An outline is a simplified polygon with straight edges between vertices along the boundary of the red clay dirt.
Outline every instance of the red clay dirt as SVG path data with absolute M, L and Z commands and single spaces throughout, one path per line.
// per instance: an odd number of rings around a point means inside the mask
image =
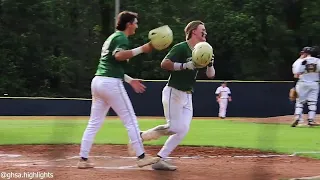
M 201 147 L 180 146 L 175 150 L 171 156 L 172 163 L 178 166 L 178 170 L 171 172 L 158 171 L 152 170 L 150 166 L 142 168 L 135 167 L 135 158 L 128 158 L 127 147 L 123 145 L 93 145 L 91 154 L 92 159 L 96 165 L 96 168 L 83 170 L 77 169 L 76 166 L 78 161 L 79 145 L 6 145 L 0 147 L 0 162 L 1 176 L 13 172 L 17 173 L 30 172 L 43 172 L 52 173 L 53 179 L 88 180 L 97 180 L 101 179 L 114 180 L 196 180 L 264 180 L 287 179 L 301 177 L 316 176 L 320 176 L 320 160 L 295 156 L 281 155 L 278 156 L 271 152 L 261 152 L 256 150 L 231 148 Z M 291 117 L 284 121 L 281 118 L 268 121 L 255 119 L 253 118 L 245 120 L 251 122 L 285 123 L 291 122 Z M 160 150 L 161 146 L 146 146 L 146 153 L 154 155 Z M 15 157 L 10 157 L 4 154 L 18 155 Z M 240 121 L 240 118 L 231 118 L 236 121 Z M 1 177 L 1 179 L 9 179 L 7 178 Z

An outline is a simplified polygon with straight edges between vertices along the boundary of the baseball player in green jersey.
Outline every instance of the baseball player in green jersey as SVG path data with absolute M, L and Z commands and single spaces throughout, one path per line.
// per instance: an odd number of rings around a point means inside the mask
M 192 52 L 193 48 L 197 43 L 206 41 L 206 30 L 203 22 L 199 21 L 192 21 L 185 27 L 186 41 L 174 45 L 167 55 L 165 57 L 161 64 L 162 68 L 171 72 L 167 85 L 164 88 L 162 92 L 162 100 L 165 118 L 166 118 L 167 124 L 158 126 L 143 132 L 141 134 L 143 141 L 154 140 L 159 138 L 162 136 L 169 136 L 169 137 L 158 154 L 161 159 L 160 161 L 152 165 L 152 168 L 156 170 L 176 170 L 176 166 L 169 163 L 165 160 L 184 138 L 188 132 L 193 115 L 192 93 L 198 71 L 192 60 Z M 207 67 L 206 73 L 209 78 L 213 78 L 215 75 L 215 70 L 213 66 L 213 60 Z M 133 149 L 129 147 L 129 154 L 133 153 Z
M 135 92 L 140 93 L 144 92 L 145 87 L 138 79 L 134 79 L 124 73 L 124 67 L 130 58 L 142 53 L 149 53 L 153 49 L 150 43 L 147 43 L 137 48 L 129 49 L 129 42 L 128 37 L 134 34 L 137 27 L 137 14 L 129 11 L 125 11 L 118 14 L 116 31 L 107 38 L 102 47 L 101 56 L 97 70 L 91 84 L 92 101 L 90 117 L 86 130 L 84 132 L 81 144 L 80 153 L 81 158 L 78 163 L 78 168 L 83 169 L 94 167 L 93 163 L 88 160 L 89 153 L 93 143 L 96 134 L 102 125 L 107 113 L 111 107 L 117 113 L 127 130 L 129 138 L 135 150 L 137 158 L 137 164 L 140 168 L 157 162 L 161 159 L 158 157 L 153 157 L 145 156 L 145 153 L 136 116 L 130 100 L 123 84 L 123 80 L 131 85 Z

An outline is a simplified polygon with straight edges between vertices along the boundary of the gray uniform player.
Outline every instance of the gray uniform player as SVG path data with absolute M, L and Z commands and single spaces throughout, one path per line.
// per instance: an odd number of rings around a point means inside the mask
M 296 100 L 295 115 L 295 119 L 291 126 L 293 127 L 297 126 L 300 122 L 303 111 L 303 105 L 307 103 L 309 111 L 308 114 L 308 126 L 316 126 L 315 119 L 319 90 L 319 82 L 320 64 L 320 60 L 316 57 L 318 54 L 314 48 L 310 47 L 305 47 L 302 52 L 306 54 L 306 57 L 297 59 L 292 66 L 292 70 L 295 77 L 299 77 L 297 83 L 295 87 L 298 97 Z

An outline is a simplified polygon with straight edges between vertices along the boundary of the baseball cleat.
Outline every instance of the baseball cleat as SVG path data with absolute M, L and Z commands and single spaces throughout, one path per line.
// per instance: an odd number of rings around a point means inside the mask
M 160 161 L 152 165 L 152 168 L 155 170 L 172 171 L 174 171 L 178 168 L 177 167 L 171 164 L 164 160 L 160 160 Z
M 315 126 L 319 126 L 319 124 L 315 123 L 317 122 L 311 121 L 309 123 L 308 121 L 308 126 L 311 127 Z
M 139 168 L 140 166 L 140 168 L 146 166 L 156 163 L 159 161 L 160 161 L 160 157 L 155 157 L 145 156 L 144 158 L 140 159 L 137 160 L 137 164 Z
M 291 125 L 291 127 L 295 127 L 299 124 L 299 120 L 295 120 Z
M 78 169 L 84 169 L 93 168 L 94 166 L 94 164 L 88 160 L 86 160 L 80 159 L 77 165 Z

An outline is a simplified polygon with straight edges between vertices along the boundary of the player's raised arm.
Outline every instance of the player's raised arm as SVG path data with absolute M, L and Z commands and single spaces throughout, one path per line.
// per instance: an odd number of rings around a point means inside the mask
M 114 54 L 115 58 L 119 61 L 123 61 L 129 59 L 142 53 L 148 53 L 155 49 L 160 51 L 167 48 L 172 42 L 173 40 L 173 34 L 171 28 L 167 25 L 166 25 L 150 30 L 149 33 L 148 37 L 151 41 L 139 47 L 130 50 L 122 49 L 124 48 L 119 48 L 120 51 L 116 51 Z
M 125 50 L 122 48 L 117 48 L 115 52 L 113 54 L 116 60 L 121 61 L 123 61 L 134 57 L 142 53 L 148 53 L 152 51 L 152 45 L 149 43 L 147 43 L 139 47 L 129 50 Z
M 292 69 L 294 75 L 299 75 L 303 73 L 305 69 L 306 59 L 299 59 L 298 63 L 293 67 L 293 71 Z

